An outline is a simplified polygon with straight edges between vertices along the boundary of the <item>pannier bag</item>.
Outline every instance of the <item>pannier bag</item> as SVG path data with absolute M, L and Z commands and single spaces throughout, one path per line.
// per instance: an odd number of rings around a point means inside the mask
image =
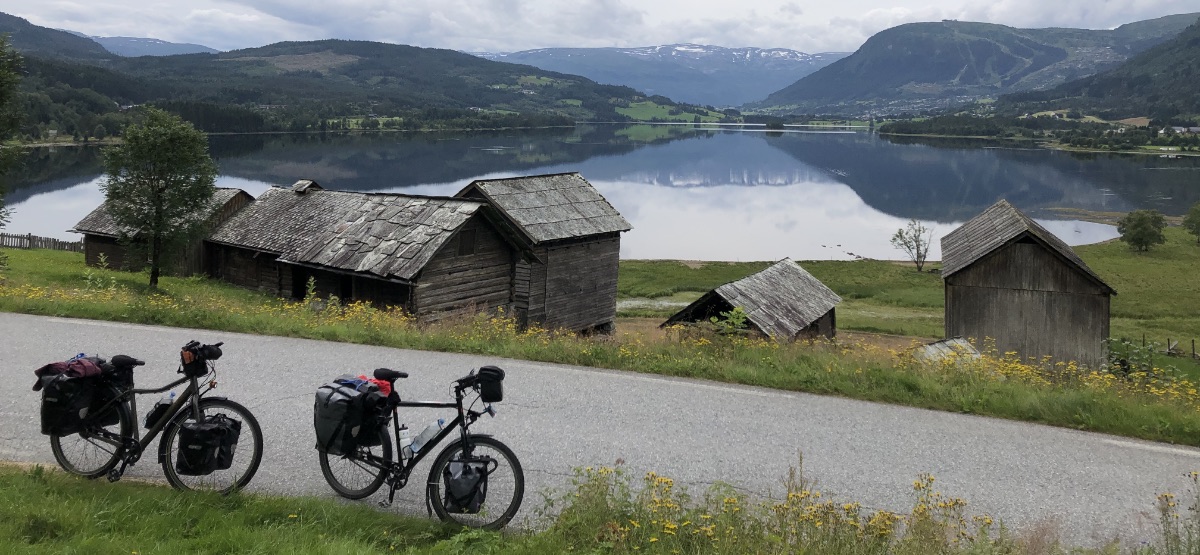
M 334 455 L 342 455 L 353 451 L 359 446 L 378 445 L 382 440 L 382 425 L 380 417 L 385 399 L 379 392 L 379 386 L 366 379 L 346 374 L 318 388 L 315 395 L 314 414 L 314 426 L 317 438 L 316 449 Z
M 41 430 L 42 434 L 62 436 L 78 433 L 84 429 L 84 422 L 97 399 L 96 390 L 102 385 L 98 376 L 80 377 L 72 377 L 66 374 L 42 377 Z M 113 409 L 112 414 L 116 416 L 117 412 Z
M 489 457 L 473 457 L 466 459 L 456 457 L 450 461 L 443 472 L 444 487 L 443 506 L 448 513 L 461 514 L 477 514 L 485 502 L 488 476 L 498 465 L 497 461 Z
M 231 467 L 238 440 L 240 436 L 241 422 L 221 414 L 207 416 L 203 422 L 187 421 L 182 424 L 179 433 L 178 455 L 176 461 L 176 472 L 181 475 L 207 475 L 217 470 L 223 470 Z
M 480 389 L 480 399 L 486 403 L 494 403 L 502 401 L 503 396 L 502 383 L 504 376 L 504 371 L 496 366 L 484 366 L 479 369 L 477 375 L 477 383 Z

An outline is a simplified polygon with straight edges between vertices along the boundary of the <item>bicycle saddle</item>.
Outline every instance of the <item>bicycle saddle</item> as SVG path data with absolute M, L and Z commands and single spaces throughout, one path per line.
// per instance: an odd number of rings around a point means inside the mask
M 116 368 L 130 368 L 136 366 L 141 366 L 146 364 L 145 362 L 126 355 L 115 355 L 109 362 Z
M 405 372 L 393 370 L 385 368 L 379 368 L 374 370 L 373 377 L 377 379 L 392 382 L 399 378 L 407 378 L 408 374 Z

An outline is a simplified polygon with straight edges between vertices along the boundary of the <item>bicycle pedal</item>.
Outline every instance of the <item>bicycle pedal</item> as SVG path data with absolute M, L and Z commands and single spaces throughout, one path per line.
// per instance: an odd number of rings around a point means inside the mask
M 382 500 L 378 502 L 378 506 L 383 509 L 386 509 L 391 507 L 392 503 L 386 500 Z
M 113 482 L 117 482 L 122 476 L 123 472 L 117 469 L 111 469 L 107 474 L 107 479 L 110 483 Z

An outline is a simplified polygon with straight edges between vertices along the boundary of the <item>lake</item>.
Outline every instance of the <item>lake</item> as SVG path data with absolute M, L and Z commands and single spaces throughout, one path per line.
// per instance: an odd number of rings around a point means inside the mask
M 559 129 L 471 133 L 213 136 L 209 147 L 220 168 L 219 187 L 238 187 L 256 196 L 270 186 L 289 186 L 299 179 L 313 179 L 328 189 L 451 196 L 474 179 L 580 171 L 634 226 L 622 239 L 622 259 L 735 260 L 905 258 L 888 240 L 913 217 L 935 230 L 930 259 L 940 258 L 937 239 L 1003 197 L 1073 246 L 1116 238 L 1114 227 L 1082 221 L 1070 211 L 1121 211 L 1152 207 L 1167 214 L 1180 215 L 1200 199 L 1200 158 L 1067 153 L 982 142 L 891 140 L 863 131 L 772 131 L 668 125 L 593 125 Z M 101 202 L 102 170 L 97 147 L 34 148 L 8 180 L 7 205 L 14 210 L 6 232 L 78 239 L 67 230 Z

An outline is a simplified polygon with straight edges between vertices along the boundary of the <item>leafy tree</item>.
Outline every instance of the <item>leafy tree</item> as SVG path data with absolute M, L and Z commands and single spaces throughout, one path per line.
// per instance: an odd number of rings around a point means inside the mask
M 915 219 L 911 219 L 905 227 L 900 229 L 891 237 L 891 243 L 894 248 L 904 251 L 909 258 L 915 265 L 918 272 L 922 271 L 932 240 L 933 229 L 924 227 L 922 223 Z
M 205 135 L 178 117 L 156 108 L 146 108 L 144 121 L 126 128 L 123 134 L 123 143 L 104 150 L 104 161 L 107 177 L 101 187 L 105 194 L 108 211 L 121 231 L 123 241 L 135 251 L 146 251 L 150 268 L 150 287 L 157 287 L 162 266 L 184 245 L 202 231 L 206 222 L 207 206 L 215 190 L 216 166 L 209 155 Z
M 0 175 L 6 174 L 9 168 L 15 163 L 18 149 L 10 147 L 4 147 L 2 143 L 10 137 L 18 130 L 21 113 L 16 102 L 16 96 L 22 65 L 22 59 L 10 45 L 8 35 L 0 35 Z M 4 204 L 4 186 L 0 182 L 0 231 L 9 222 L 9 211 Z M 0 252 L 0 272 L 6 267 L 7 258 Z
M 1163 231 L 1166 226 L 1165 217 L 1156 210 L 1144 209 L 1130 212 L 1118 220 L 1117 227 L 1121 241 L 1128 243 L 1130 247 L 1138 251 L 1148 251 L 1151 246 L 1165 243 L 1165 237 Z
M 1182 223 L 1184 228 L 1197 237 L 1197 243 L 1200 244 L 1200 203 L 1195 203 L 1189 210 L 1185 216 Z

